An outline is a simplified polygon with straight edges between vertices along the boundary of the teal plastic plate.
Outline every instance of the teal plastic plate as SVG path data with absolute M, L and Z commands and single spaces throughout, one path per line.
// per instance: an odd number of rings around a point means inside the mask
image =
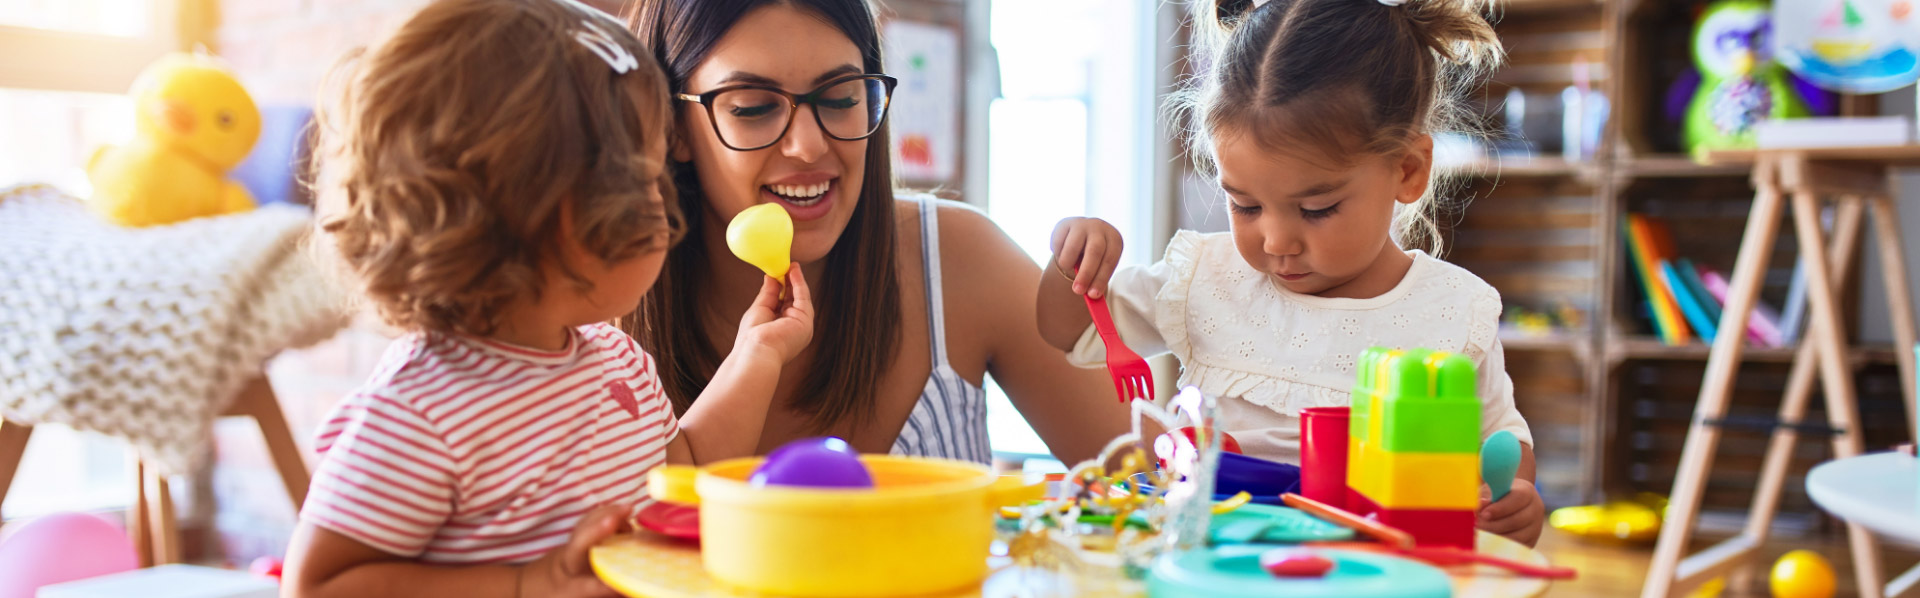
M 1277 544 L 1295 544 L 1313 541 L 1346 541 L 1354 538 L 1353 530 L 1314 517 L 1302 511 L 1288 507 L 1256 504 L 1246 504 L 1230 512 L 1211 516 L 1210 541 L 1215 545 L 1254 543 Z
M 1162 555 L 1151 567 L 1147 582 L 1148 597 L 1156 598 L 1450 598 L 1452 590 L 1450 579 L 1443 571 L 1429 565 L 1387 555 L 1333 549 L 1315 550 L 1317 554 L 1335 562 L 1335 568 L 1322 578 L 1277 578 L 1261 568 L 1258 561 L 1260 554 L 1275 547 L 1256 545 L 1233 545 Z

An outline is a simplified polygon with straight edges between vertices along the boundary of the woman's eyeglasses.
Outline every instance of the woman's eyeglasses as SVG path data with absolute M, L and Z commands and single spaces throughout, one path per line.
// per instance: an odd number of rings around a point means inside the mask
M 791 127 L 794 115 L 802 104 L 812 105 L 815 120 L 829 137 L 844 141 L 864 139 L 877 131 L 883 121 L 897 80 L 884 74 L 859 74 L 835 79 L 808 93 L 796 95 L 774 87 L 750 85 L 724 87 L 699 94 L 678 94 L 676 99 L 698 103 L 704 106 L 715 131 L 725 146 L 735 151 L 753 151 L 771 146 L 779 142 Z

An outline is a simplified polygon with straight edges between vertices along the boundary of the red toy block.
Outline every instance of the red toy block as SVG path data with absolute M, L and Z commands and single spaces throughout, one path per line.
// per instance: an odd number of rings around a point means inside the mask
M 1382 523 L 1412 534 L 1418 547 L 1450 546 L 1468 550 L 1475 550 L 1475 513 L 1470 510 L 1396 510 L 1388 509 L 1379 512 L 1378 520 Z
M 1414 537 L 1416 545 L 1420 547 L 1448 546 L 1471 550 L 1476 548 L 1475 513 L 1468 510 L 1384 509 L 1364 495 L 1357 492 L 1349 492 L 1347 510 L 1363 517 L 1372 517 L 1381 523 L 1406 532 Z

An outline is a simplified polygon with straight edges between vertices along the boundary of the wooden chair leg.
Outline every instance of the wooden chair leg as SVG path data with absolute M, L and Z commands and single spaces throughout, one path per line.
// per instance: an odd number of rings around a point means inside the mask
M 148 495 L 145 466 L 136 451 L 129 449 L 128 451 L 135 497 L 132 504 L 127 511 L 127 525 L 130 538 L 135 548 L 138 565 L 143 568 L 155 565 L 153 549 L 153 536 L 149 518 Z
M 1909 290 L 1907 268 L 1904 258 L 1896 206 L 1893 197 L 1882 195 L 1866 199 L 1872 209 L 1877 243 L 1881 257 L 1882 273 L 1887 292 L 1888 306 L 1896 343 L 1895 352 L 1900 372 L 1908 422 L 1915 426 L 1909 439 L 1920 440 L 1920 423 L 1915 416 L 1920 410 L 1916 397 L 1916 358 L 1913 350 L 1916 344 L 1916 328 L 1912 297 Z
M 1705 422 L 1724 417 L 1744 345 L 1744 334 L 1757 297 L 1779 227 L 1783 205 L 1774 163 L 1765 160 L 1755 166 L 1754 183 L 1758 190 L 1747 221 L 1719 330 L 1734 331 L 1717 337 L 1710 354 L 1692 424 L 1683 448 L 1670 499 L 1668 512 L 1643 589 L 1642 598 L 1663 598 L 1703 580 L 1705 571 L 1681 572 L 1682 558 L 1689 544 L 1721 429 Z
M 1834 284 L 1835 277 L 1830 272 L 1821 228 L 1818 197 L 1810 191 L 1800 191 L 1793 195 L 1794 221 L 1807 274 L 1808 306 L 1810 318 L 1804 342 L 1819 343 L 1819 363 L 1829 418 L 1838 432 L 1832 440 L 1836 457 L 1844 458 L 1858 455 L 1863 447 L 1856 411 L 1857 400 L 1851 370 L 1846 361 L 1846 343 Z M 1847 527 L 1859 593 L 1862 598 L 1880 598 L 1882 587 L 1878 550 L 1869 532 L 1859 525 L 1849 523 Z
M 156 565 L 172 564 L 181 562 L 180 536 L 167 476 L 152 468 L 147 468 L 146 473 L 148 481 L 147 487 L 150 493 L 147 505 L 150 523 L 153 558 Z
M 1794 450 L 1798 442 L 1798 427 L 1783 425 L 1774 429 L 1767 449 L 1743 536 L 1757 544 L 1764 544 L 1770 533 Z M 1796 424 L 1803 421 L 1812 392 L 1818 361 L 1821 357 L 1818 343 L 1804 342 L 1797 349 L 1779 413 L 1779 421 L 1784 424 Z M 1847 202 L 1839 207 L 1829 254 L 1833 273 L 1838 274 L 1852 270 L 1860 245 L 1860 233 L 1864 210 L 1860 202 Z
M 33 427 L 0 419 L 0 505 L 3 505 L 12 481 L 23 456 L 26 445 L 32 433 Z
M 296 511 L 301 508 L 310 482 L 310 475 L 271 386 L 264 376 L 250 382 L 236 402 L 230 414 L 251 417 L 259 427 L 266 445 Z

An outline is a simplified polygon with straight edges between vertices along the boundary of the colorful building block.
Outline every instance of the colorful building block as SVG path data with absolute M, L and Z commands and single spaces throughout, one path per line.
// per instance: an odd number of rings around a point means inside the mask
M 1418 547 L 1455 547 L 1470 550 L 1475 549 L 1475 516 L 1473 510 L 1448 509 L 1387 509 L 1365 504 L 1363 497 L 1361 505 L 1348 504 L 1350 507 L 1369 510 L 1375 519 L 1384 524 L 1406 532 L 1414 536 Z
M 1476 509 L 1479 504 L 1479 486 L 1453 483 L 1459 479 L 1478 480 L 1478 455 L 1445 453 L 1400 453 L 1375 451 L 1367 463 L 1377 474 L 1365 478 L 1366 487 L 1355 488 L 1384 509 Z
M 1479 499 L 1480 402 L 1477 396 L 1477 377 L 1472 362 L 1463 356 L 1421 349 L 1395 350 L 1372 348 L 1363 353 L 1357 363 L 1349 438 L 1348 509 L 1412 533 L 1419 544 L 1474 548 L 1474 515 Z

